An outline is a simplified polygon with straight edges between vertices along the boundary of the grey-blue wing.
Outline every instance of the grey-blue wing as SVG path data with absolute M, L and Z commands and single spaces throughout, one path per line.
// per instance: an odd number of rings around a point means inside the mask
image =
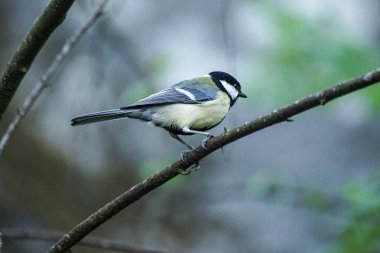
M 197 88 L 181 87 L 180 85 L 176 85 L 164 90 L 154 94 L 142 99 L 137 102 L 121 108 L 119 109 L 138 109 L 146 107 L 178 103 L 187 104 L 196 104 L 212 100 L 217 96 L 216 92 L 211 93 Z

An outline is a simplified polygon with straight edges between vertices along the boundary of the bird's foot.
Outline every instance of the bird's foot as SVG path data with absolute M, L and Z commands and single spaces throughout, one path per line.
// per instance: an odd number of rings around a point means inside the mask
M 202 139 L 202 144 L 201 144 L 204 149 L 207 150 L 208 150 L 207 146 L 206 148 L 207 142 L 211 139 L 215 137 L 215 136 L 211 134 L 209 134 L 203 141 Z
M 184 170 L 180 170 L 180 174 L 185 176 L 190 174 L 191 172 L 199 170 L 200 168 L 199 162 L 197 162 L 197 163 L 190 167 Z
M 192 151 L 193 150 L 185 150 L 181 152 L 180 155 L 180 159 L 184 162 L 185 162 L 185 158 L 188 153 Z
M 200 169 L 200 165 L 199 162 L 196 162 L 195 164 L 191 166 L 184 170 L 181 170 L 180 173 L 182 175 L 189 175 L 192 171 L 196 171 Z M 187 154 L 188 153 L 192 151 L 193 150 L 184 150 L 186 151 L 182 151 L 180 155 L 180 159 L 184 162 L 185 162 L 185 158 Z

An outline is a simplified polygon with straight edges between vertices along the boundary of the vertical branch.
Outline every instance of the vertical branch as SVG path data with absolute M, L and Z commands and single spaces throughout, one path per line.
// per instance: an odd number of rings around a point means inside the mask
M 13 57 L 8 64 L 0 80 L 0 121 L 18 87 L 31 65 L 37 55 L 47 40 L 56 28 L 62 23 L 65 18 L 67 13 L 75 0 L 52 0 L 37 19 L 19 46 Z
M 6 132 L 2 137 L 0 141 L 0 156 L 4 153 L 5 148 L 14 132 L 21 121 L 26 115 L 55 75 L 59 68 L 64 62 L 67 57 L 72 50 L 72 49 L 80 39 L 89 29 L 101 15 L 104 9 L 105 4 L 109 0 L 103 0 L 89 19 L 78 31 L 78 32 L 71 37 L 67 41 L 62 48 L 60 52 L 55 58 L 52 64 L 33 89 L 22 105 L 18 110 L 15 116 L 7 128 Z

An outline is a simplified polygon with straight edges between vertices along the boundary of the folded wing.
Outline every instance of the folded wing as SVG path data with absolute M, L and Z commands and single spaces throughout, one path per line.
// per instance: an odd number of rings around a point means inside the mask
M 201 89 L 197 87 L 184 87 L 180 84 L 164 90 L 142 99 L 137 102 L 124 107 L 120 108 L 121 110 L 134 109 L 141 109 L 147 107 L 163 105 L 179 103 L 184 104 L 197 104 L 215 99 L 217 92 L 215 89 Z

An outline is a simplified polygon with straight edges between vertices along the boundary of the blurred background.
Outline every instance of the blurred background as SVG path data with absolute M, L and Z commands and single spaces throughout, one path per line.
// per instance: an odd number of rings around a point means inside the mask
M 302 97 L 380 66 L 380 1 L 328 0 L 291 1 L 219 0 L 159 0 L 111 0 L 108 5 L 106 13 L 76 47 L 57 77 L 22 123 L 0 160 L 0 227 L 36 228 L 68 230 L 109 201 L 149 175 L 178 159 L 183 146 L 161 130 L 133 120 L 122 120 L 75 127 L 70 127 L 70 119 L 80 114 L 123 106 L 177 82 L 216 70 L 228 71 L 239 80 L 248 98 L 239 100 L 223 123 L 210 132 L 220 134 L 225 128 L 232 128 Z M 341 98 L 329 104 L 294 117 L 292 122 L 278 124 L 226 146 L 224 152 L 216 151 L 201 162 L 201 169 L 186 177 L 180 176 L 151 193 L 104 224 L 91 234 L 170 252 L 364 252 L 380 252 L 380 89 L 378 85 Z M 87 19 L 98 2 L 77 0 L 67 18 L 49 40 L 29 71 L 1 122 L 0 129 L 2 134 L 29 92 L 49 66 L 63 44 Z M 48 2 L 44 0 L 0 1 L 0 67 L 2 71 L 30 26 Z M 4 242 L 3 252 L 44 252 L 52 243 L 31 241 Z M 203 137 L 193 136 L 184 138 L 193 145 L 198 145 Z M 76 246 L 73 252 L 106 252 Z

